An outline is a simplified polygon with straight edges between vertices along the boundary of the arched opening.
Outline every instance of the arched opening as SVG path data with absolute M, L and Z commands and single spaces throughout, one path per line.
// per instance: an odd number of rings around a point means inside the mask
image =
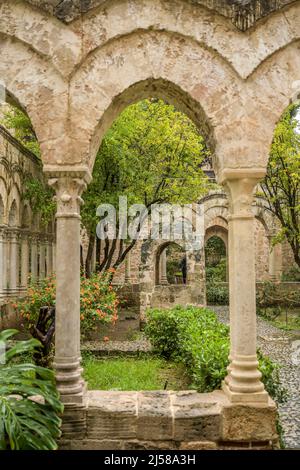
M 15 200 L 14 200 L 11 205 L 9 212 L 8 219 L 8 225 L 11 227 L 16 227 L 18 223 L 18 213 L 17 204 Z
M 219 233 L 218 235 L 211 235 L 207 240 L 205 244 L 205 256 L 206 278 L 207 282 L 227 282 L 227 247 L 223 237 L 221 237 Z
M 186 254 L 184 248 L 175 242 L 169 242 L 158 249 L 155 262 L 156 268 L 156 285 L 161 285 L 186 284 L 187 282 L 187 259 Z

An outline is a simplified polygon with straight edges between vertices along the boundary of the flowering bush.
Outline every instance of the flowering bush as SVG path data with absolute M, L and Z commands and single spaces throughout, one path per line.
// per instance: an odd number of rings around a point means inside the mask
M 81 303 L 80 320 L 81 318 L 81 332 L 84 337 L 90 332 L 98 329 L 100 325 L 107 323 L 115 324 L 118 318 L 118 307 L 119 301 L 115 292 L 110 284 L 111 272 L 93 274 L 89 279 L 81 277 L 81 287 L 80 291 Z M 19 313 L 24 322 L 24 326 L 29 329 L 36 324 L 38 317 L 40 308 L 44 306 L 55 306 L 56 281 L 54 276 L 44 279 L 38 283 L 31 283 L 28 289 L 25 297 L 18 299 L 16 303 L 12 304 Z

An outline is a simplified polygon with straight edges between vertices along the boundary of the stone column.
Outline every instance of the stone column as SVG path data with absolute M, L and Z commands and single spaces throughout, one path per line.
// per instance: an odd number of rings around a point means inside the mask
M 160 284 L 164 285 L 168 284 L 167 273 L 167 264 L 166 249 L 165 249 L 161 252 L 160 259 Z
M 231 343 L 230 358 L 230 365 L 228 369 L 228 374 L 222 386 L 232 403 L 267 403 L 269 398 L 261 381 L 261 374 L 258 370 L 258 363 L 256 351 L 256 296 L 255 273 L 254 224 L 254 215 L 252 211 L 253 192 L 256 185 L 265 174 L 264 170 L 259 169 L 237 170 L 223 170 L 221 183 L 225 185 L 228 193 L 230 210 L 229 223 L 229 279 L 230 301 L 230 339 Z
M 125 259 L 125 283 L 130 283 L 131 281 L 131 252 L 129 251 Z
M 54 367 L 56 371 L 57 386 L 63 402 L 70 404 L 82 404 L 84 400 L 84 393 L 85 389 L 84 382 L 81 376 L 80 357 L 80 205 L 82 201 L 80 196 L 86 185 L 85 181 L 89 180 L 89 174 L 87 170 L 68 172 L 59 171 L 48 173 L 49 183 L 56 191 L 57 211 L 56 258 L 57 256 L 56 271 L 56 322 Z
M 9 262 L 10 268 L 9 273 L 10 271 L 9 282 L 9 292 L 12 294 L 16 294 L 19 287 L 19 234 L 17 230 L 11 230 L 9 234 L 10 242 L 10 255 Z
M 281 280 L 282 270 L 282 245 L 279 243 L 273 246 L 271 244 L 272 236 L 270 236 L 269 239 L 270 248 L 269 259 L 269 272 L 270 280 L 275 281 L 279 281 Z
M 94 242 L 92 257 L 91 264 L 91 269 L 92 273 L 95 273 L 96 269 L 96 240 Z
M 56 241 L 54 240 L 52 244 L 52 268 L 53 272 L 56 272 Z
M 47 277 L 51 276 L 53 272 L 53 245 L 52 240 L 50 240 L 48 239 L 46 243 L 46 255 Z
M 0 227 L 0 297 L 5 297 L 5 296 L 7 292 L 7 247 L 6 232 L 5 227 Z
M 39 248 L 39 255 L 40 253 L 39 260 L 39 279 L 41 280 L 45 279 L 46 273 L 46 250 L 45 241 L 42 236 L 40 239 Z
M 31 275 L 31 279 L 34 283 L 37 279 L 38 271 L 38 247 L 37 236 L 33 235 L 31 237 L 31 264 L 30 269 Z
M 28 233 L 24 232 L 21 235 L 21 288 L 22 290 L 26 290 L 28 285 L 29 267 L 29 250 Z

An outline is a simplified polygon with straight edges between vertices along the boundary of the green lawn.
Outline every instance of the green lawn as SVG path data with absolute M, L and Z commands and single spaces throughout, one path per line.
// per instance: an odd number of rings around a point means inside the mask
M 88 387 L 91 391 L 95 389 L 104 390 L 136 391 L 143 390 L 161 390 L 166 388 L 168 390 L 181 390 L 189 388 L 188 378 L 182 365 L 168 362 L 158 358 L 112 358 L 98 359 L 90 356 L 84 358 L 83 362 L 84 370 L 84 377 L 88 382 Z

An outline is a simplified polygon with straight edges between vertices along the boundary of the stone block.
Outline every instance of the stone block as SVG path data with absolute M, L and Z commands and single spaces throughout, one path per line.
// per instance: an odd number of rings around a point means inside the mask
M 165 440 L 172 439 L 172 435 L 173 431 L 172 426 L 172 417 L 170 403 L 170 392 L 158 391 L 156 392 L 141 392 L 138 396 L 138 438 L 141 440 Z
M 222 413 L 222 440 L 227 441 L 246 441 L 250 442 L 261 441 L 277 441 L 276 421 L 277 413 L 275 404 L 270 400 L 270 404 L 265 406 L 235 405 L 224 406 Z
M 172 396 L 172 403 L 174 419 L 174 433 L 173 438 L 177 441 L 217 441 L 220 436 L 221 410 L 220 405 L 216 399 L 212 396 L 214 394 L 199 394 L 195 392 L 180 392 Z
M 89 406 L 87 418 L 87 437 L 90 439 L 117 439 L 132 439 L 136 438 L 137 432 L 137 392 L 113 392 L 115 391 L 104 392 L 94 391 L 89 393 Z

